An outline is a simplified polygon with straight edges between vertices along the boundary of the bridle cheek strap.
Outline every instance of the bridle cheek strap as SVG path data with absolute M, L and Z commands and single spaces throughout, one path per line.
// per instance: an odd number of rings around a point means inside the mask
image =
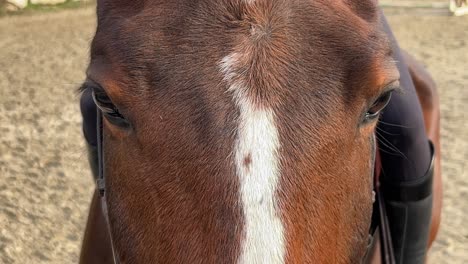
M 376 141 L 375 153 L 374 182 L 375 203 L 374 201 L 372 220 L 370 231 L 370 236 L 373 236 L 378 226 L 379 232 L 381 251 L 381 256 L 382 264 L 396 264 L 391 235 L 386 208 L 383 195 L 380 186 L 380 177 L 382 166 L 380 154 L 377 142 Z
M 106 200 L 105 183 L 104 163 L 103 142 L 103 118 L 102 113 L 98 107 L 97 114 L 97 139 L 98 161 L 98 177 L 96 181 L 96 186 L 100 196 L 102 209 L 107 225 L 108 231 L 110 237 L 111 245 L 114 261 L 114 263 L 118 264 L 120 263 L 113 245 L 112 233 L 111 232 L 109 217 Z

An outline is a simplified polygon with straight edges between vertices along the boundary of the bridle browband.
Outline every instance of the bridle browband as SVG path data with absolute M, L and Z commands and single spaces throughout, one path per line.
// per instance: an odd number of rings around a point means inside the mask
M 379 229 L 381 252 L 381 256 L 382 264 L 396 264 L 392 242 L 390 229 L 382 192 L 380 190 L 380 183 L 378 177 L 379 173 L 375 170 L 374 175 L 374 183 L 375 201 L 373 207 L 372 219 L 369 236 L 368 254 L 373 243 L 373 239 L 376 229 Z M 102 208 L 107 225 L 110 238 L 114 261 L 115 264 L 119 264 L 120 262 L 114 247 L 113 242 L 108 213 L 106 199 L 105 177 L 104 166 L 103 139 L 103 114 L 97 107 L 97 140 L 98 162 L 98 177 L 96 181 L 96 187 L 100 195 Z M 376 154 L 379 148 L 375 148 Z

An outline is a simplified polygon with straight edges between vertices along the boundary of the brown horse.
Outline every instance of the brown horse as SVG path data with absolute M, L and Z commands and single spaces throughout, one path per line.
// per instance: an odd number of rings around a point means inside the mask
M 110 229 L 110 237 L 97 193 L 93 199 L 81 259 L 81 263 L 112 263 L 112 249 L 121 263 L 355 263 L 362 261 L 367 249 L 373 202 L 374 133 L 379 113 L 388 101 L 391 91 L 398 88 L 399 73 L 393 60 L 390 42 L 383 31 L 376 1 L 366 0 L 311 1 L 305 0 L 180 0 L 174 1 L 98 0 L 98 28 L 92 44 L 87 84 L 94 91 L 97 103 L 104 113 L 102 128 L 107 212 Z M 438 113 L 434 87 L 418 71 L 421 67 L 412 62 L 414 77 L 422 79 L 418 86 L 427 115 L 427 128 L 438 143 Z M 435 220 L 440 211 L 434 210 Z

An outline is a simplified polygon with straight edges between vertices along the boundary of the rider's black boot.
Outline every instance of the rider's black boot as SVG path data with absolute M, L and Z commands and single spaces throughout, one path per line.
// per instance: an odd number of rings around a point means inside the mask
M 412 181 L 402 182 L 383 182 L 382 185 L 390 227 L 396 263 L 401 264 L 419 264 L 425 263 L 426 254 L 428 243 L 432 209 L 432 185 L 434 173 L 434 147 L 430 141 L 432 159 L 430 166 L 425 175 Z

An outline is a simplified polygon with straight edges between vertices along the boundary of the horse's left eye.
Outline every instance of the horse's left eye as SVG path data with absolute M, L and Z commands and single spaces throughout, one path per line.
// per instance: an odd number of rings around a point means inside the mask
M 391 99 L 392 91 L 388 91 L 384 93 L 372 104 L 372 105 L 368 110 L 365 115 L 365 121 L 371 121 L 379 117 L 379 116 L 382 111 L 387 105 Z
M 96 105 L 101 111 L 103 115 L 107 118 L 109 122 L 117 126 L 125 128 L 129 127 L 129 123 L 124 116 L 120 113 L 118 109 L 113 103 L 106 93 L 102 89 L 98 88 L 92 88 L 92 96 L 94 101 Z

